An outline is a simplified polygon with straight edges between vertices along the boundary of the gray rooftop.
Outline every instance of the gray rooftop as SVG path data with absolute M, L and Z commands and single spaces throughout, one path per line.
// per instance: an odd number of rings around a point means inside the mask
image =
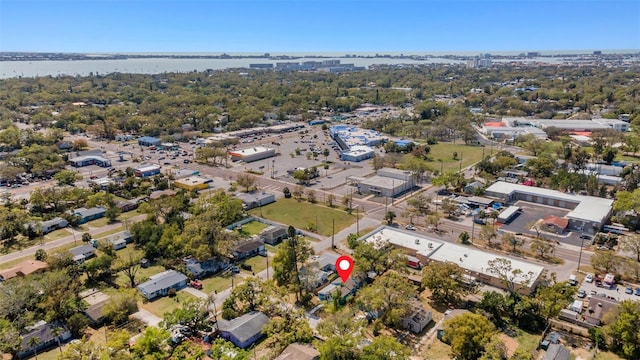
M 183 274 L 174 270 L 166 270 L 166 271 L 156 274 L 150 277 L 149 280 L 144 283 L 140 284 L 137 288 L 141 290 L 143 293 L 150 294 L 162 289 L 165 289 L 187 280 L 188 278 Z
M 85 253 L 91 252 L 95 252 L 95 248 L 91 245 L 90 244 L 87 244 L 72 248 L 69 250 L 72 255 L 76 256 L 81 255 Z
M 248 203 L 259 202 L 264 199 L 266 199 L 272 196 L 275 196 L 271 193 L 265 192 L 252 192 L 248 193 L 239 193 L 235 195 L 237 198 L 241 199 L 244 203 Z
M 103 207 L 94 207 L 90 208 L 79 208 L 75 210 L 74 209 L 74 214 L 76 214 L 83 217 L 87 217 L 101 213 L 103 213 L 107 210 Z
M 226 331 L 230 333 L 241 342 L 243 342 L 261 332 L 263 327 L 269 322 L 269 318 L 264 313 L 258 312 L 251 312 L 229 321 L 222 319 L 217 321 L 221 331 Z

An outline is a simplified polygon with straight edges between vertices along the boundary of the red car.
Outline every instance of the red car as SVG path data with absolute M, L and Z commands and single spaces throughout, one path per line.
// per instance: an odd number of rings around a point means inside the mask
M 200 290 L 204 287 L 203 286 L 198 280 L 194 280 L 190 282 L 190 286 L 196 289 Z

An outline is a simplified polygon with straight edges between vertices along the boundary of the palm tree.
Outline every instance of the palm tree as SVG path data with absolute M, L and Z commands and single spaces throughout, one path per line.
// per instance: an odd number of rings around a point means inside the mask
M 51 331 L 52 335 L 55 336 L 56 340 L 57 341 L 60 353 L 62 353 L 61 344 L 61 338 L 60 340 L 61 335 L 64 331 L 63 328 L 59 327 L 54 327 Z
M 38 337 L 36 336 L 29 338 L 28 343 L 29 347 L 32 348 L 35 358 L 37 360 L 37 346 L 41 343 L 41 339 Z

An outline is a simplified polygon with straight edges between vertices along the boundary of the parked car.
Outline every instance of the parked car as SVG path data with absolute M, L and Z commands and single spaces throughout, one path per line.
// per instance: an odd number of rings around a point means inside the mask
M 587 274 L 585 277 L 585 281 L 588 283 L 592 283 L 594 280 L 593 274 Z
M 633 288 L 631 286 L 627 286 L 625 289 L 625 293 L 628 294 L 633 294 Z
M 404 228 L 407 230 L 415 231 L 416 230 L 415 226 L 411 225 L 408 225 Z
M 578 291 L 577 296 L 579 298 L 585 298 L 587 294 L 586 295 L 586 291 L 581 289 L 581 290 Z
M 636 296 L 640 296 L 640 288 L 636 288 L 635 290 L 635 294 Z
M 190 282 L 190 286 L 196 289 L 200 290 L 204 287 L 203 286 L 201 282 L 197 280 L 194 280 Z
M 474 218 L 473 222 L 477 224 L 484 225 L 486 225 L 486 221 L 484 219 L 478 218 Z
M 235 273 L 239 273 L 240 271 L 239 267 L 235 266 L 232 266 L 231 269 L 232 272 Z

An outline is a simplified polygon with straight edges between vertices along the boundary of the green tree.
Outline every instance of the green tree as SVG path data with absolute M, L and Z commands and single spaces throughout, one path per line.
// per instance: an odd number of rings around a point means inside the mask
M 392 225 L 394 220 L 396 217 L 396 216 L 395 212 L 391 211 L 388 211 L 385 215 L 385 221 L 386 221 L 388 225 Z
M 37 348 L 40 344 L 41 340 L 38 336 L 34 336 L 28 339 L 28 345 L 32 350 L 36 360 L 37 360 Z
M 471 244 L 469 232 L 464 231 L 462 232 L 461 232 L 458 238 L 458 239 L 462 244 L 466 245 Z
M 290 344 L 295 342 L 310 343 L 313 339 L 313 333 L 309 324 L 302 310 L 292 308 L 285 313 L 279 315 L 281 316 L 272 316 L 269 322 L 262 330 L 271 338 L 276 342 L 272 345 L 276 352 L 280 352 Z
M 77 181 L 82 180 L 82 176 L 76 172 L 72 170 L 62 170 L 60 171 L 54 175 L 54 178 L 60 186 L 65 185 L 72 185 Z
M 595 250 L 591 258 L 591 265 L 597 270 L 607 273 L 615 272 L 619 265 L 620 259 L 616 256 L 614 252 L 609 250 Z
M 263 288 L 263 284 L 259 278 L 250 277 L 243 283 L 234 287 L 231 292 L 231 298 L 235 300 L 235 308 L 239 310 L 242 314 L 253 311 L 262 305 L 267 299 L 265 298 L 266 294 Z
M 517 247 L 521 245 L 522 245 L 522 241 L 515 236 L 516 235 L 510 232 L 507 232 L 503 234 L 501 239 L 503 243 L 507 246 L 513 246 L 513 250 L 514 254 L 517 250 Z
M 491 339 L 496 333 L 495 326 L 483 316 L 471 313 L 465 313 L 454 318 L 445 321 L 443 325 L 444 331 L 443 340 L 451 345 L 451 349 L 454 355 L 463 360 L 472 360 L 480 358 L 485 351 L 485 346 L 490 343 Z
M 121 213 L 120 209 L 114 205 L 112 206 L 108 206 L 105 212 L 105 216 L 108 220 L 109 223 L 112 223 L 116 221 L 118 217 Z
M 548 241 L 543 239 L 537 238 L 533 240 L 532 240 L 530 244 L 530 247 L 533 252 L 537 252 L 541 258 L 546 258 L 548 254 L 550 254 L 554 249 L 554 245 Z
M 500 279 L 512 295 L 517 291 L 518 287 L 524 287 L 528 286 L 534 274 L 531 272 L 526 273 L 520 269 L 513 269 L 511 261 L 505 258 L 497 258 L 488 262 L 487 270 Z
M 293 226 L 289 226 L 287 233 L 289 238 L 285 240 L 278 250 L 273 259 L 274 279 L 279 286 L 284 286 L 296 292 L 298 302 L 302 295 L 303 287 L 302 289 L 299 273 L 299 266 L 304 263 L 314 253 L 308 242 L 304 237 L 299 237 L 296 230 Z
M 207 320 L 208 316 L 208 310 L 206 306 L 206 302 L 201 299 L 188 299 L 182 303 L 182 306 L 170 312 L 165 313 L 162 324 L 164 328 L 169 329 L 175 324 L 179 324 L 190 327 L 193 331 L 206 330 L 210 325 Z
M 39 261 L 46 261 L 48 256 L 45 250 L 43 249 L 37 249 L 35 255 L 35 259 Z
M 372 284 L 365 287 L 359 291 L 356 301 L 360 308 L 366 312 L 372 312 L 381 311 L 382 315 L 381 318 L 384 323 L 390 326 L 400 327 L 403 319 L 410 310 L 410 301 L 414 297 L 416 289 L 407 278 L 395 272 L 388 272 L 381 276 Z
M 640 235 L 629 235 L 622 238 L 620 245 L 621 249 L 632 254 L 636 257 L 636 262 L 640 262 Z
M 353 252 L 353 257 L 356 268 L 364 272 L 372 271 L 380 275 L 391 269 L 401 272 L 406 269 L 406 258 L 402 251 L 390 245 L 388 241 L 370 242 L 363 241 L 358 243 L 357 236 L 354 235 L 352 244 L 356 245 Z
M 138 338 L 132 348 L 133 353 L 137 358 L 150 359 L 155 359 L 160 360 L 169 358 L 169 352 L 170 333 L 164 329 L 150 326 L 146 328 L 141 337 Z
M 410 353 L 410 349 L 401 343 L 394 337 L 384 335 L 375 337 L 371 344 L 363 348 L 362 357 L 363 360 L 400 360 L 409 359 Z
M 320 360 L 356 360 L 361 359 L 361 352 L 358 347 L 359 343 L 359 339 L 349 336 L 345 337 L 335 336 L 331 336 L 324 341 L 316 343 L 316 347 L 320 353 Z
M 255 176 L 248 174 L 244 174 L 240 173 L 242 174 L 238 174 L 237 178 L 236 182 L 237 181 L 238 185 L 245 188 L 245 192 L 249 192 L 251 188 L 255 185 L 257 180 Z
M 285 198 L 289 198 L 291 197 L 291 193 L 288 187 L 284 187 L 283 189 L 283 193 Z
M 548 284 L 543 283 L 536 291 L 535 299 L 540 303 L 540 314 L 547 322 L 552 318 L 557 317 L 562 309 L 568 306 L 570 302 L 572 302 L 577 291 L 576 287 L 571 286 L 566 282 L 556 282 L 548 285 Z
M 505 297 L 502 294 L 495 291 L 484 292 L 482 299 L 478 304 L 478 308 L 484 312 L 484 315 L 498 327 L 502 327 L 504 324 L 503 316 L 507 309 L 507 305 Z
M 628 359 L 636 359 L 640 358 L 640 330 L 640 301 L 624 300 L 620 304 L 612 313 L 605 315 L 605 323 L 607 324 L 604 329 L 610 340 L 612 349 L 618 352 Z
M 507 359 L 507 349 L 505 344 L 502 339 L 498 335 L 494 335 L 484 347 L 484 351 L 482 355 L 478 360 L 502 360 Z
M 490 225 L 483 225 L 481 229 L 479 236 L 482 239 L 486 241 L 489 246 L 493 245 L 492 244 L 491 241 L 492 239 L 496 239 L 498 235 L 494 227 Z
M 129 320 L 129 315 L 139 310 L 138 309 L 136 291 L 132 289 L 119 290 L 118 293 L 111 297 L 111 300 L 103 307 L 103 314 L 106 322 L 110 324 L 121 325 Z
M 212 343 L 211 348 L 211 353 L 210 357 L 213 359 L 226 360 L 250 360 L 250 354 L 248 351 L 241 349 L 237 347 L 232 343 L 219 338 Z
M 465 295 L 466 291 L 463 285 L 464 270 L 456 264 L 451 262 L 437 262 L 433 261 L 422 269 L 422 285 L 431 290 L 432 298 L 435 302 L 447 305 L 457 303 L 461 297 Z

